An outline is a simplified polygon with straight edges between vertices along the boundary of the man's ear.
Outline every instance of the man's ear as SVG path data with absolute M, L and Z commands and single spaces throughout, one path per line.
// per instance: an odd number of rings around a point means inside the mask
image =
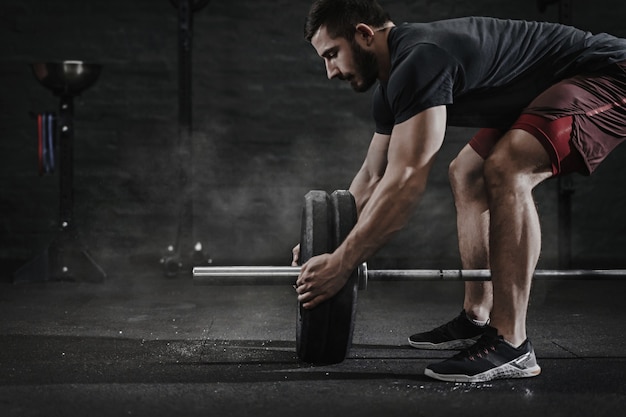
M 368 25 L 364 23 L 360 23 L 356 25 L 356 37 L 365 42 L 368 46 L 373 42 L 374 36 L 375 31 Z

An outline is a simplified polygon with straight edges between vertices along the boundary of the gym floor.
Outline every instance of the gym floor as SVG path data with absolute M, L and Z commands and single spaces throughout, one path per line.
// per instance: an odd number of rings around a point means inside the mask
M 354 345 L 348 358 L 339 365 L 314 367 L 298 362 L 295 352 L 295 294 L 290 286 L 194 286 L 191 278 L 166 279 L 157 269 L 121 264 L 103 284 L 52 282 L 20 284 L 0 283 L 0 312 L 2 319 L 0 338 L 0 415 L 5 416 L 210 416 L 462 416 L 491 413 L 503 415 L 598 416 L 620 416 L 626 407 L 626 310 L 623 306 L 626 281 L 537 281 L 534 285 L 527 326 L 543 372 L 539 377 L 522 380 L 504 380 L 478 384 L 442 383 L 422 376 L 426 364 L 451 356 L 452 352 L 419 351 L 406 346 L 406 336 L 444 323 L 460 312 L 462 282 L 370 283 L 369 289 L 359 293 Z

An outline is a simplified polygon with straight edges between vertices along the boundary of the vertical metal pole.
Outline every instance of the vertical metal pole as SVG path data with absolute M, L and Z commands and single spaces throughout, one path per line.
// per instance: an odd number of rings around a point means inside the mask
M 572 11 L 573 11 L 573 0 L 559 0 L 559 19 L 560 23 L 567 25 L 572 25 L 573 21 Z
M 574 192 L 574 183 L 571 177 L 558 177 L 557 187 L 558 189 L 558 245 L 558 261 L 560 269 L 567 269 L 571 268 L 571 222 L 571 197 Z M 573 0 L 537 0 L 537 6 L 540 12 L 544 12 L 547 6 L 557 2 L 559 3 L 559 23 L 572 26 L 573 20 L 572 12 L 573 8 Z
M 192 19 L 193 13 L 191 7 L 191 0 L 179 0 L 178 8 L 179 28 L 178 34 L 179 42 L 179 118 L 179 126 L 182 131 L 186 131 L 187 135 L 191 133 L 192 125 L 191 75 L 192 66 L 191 65 L 192 39 Z
M 191 0 L 171 0 L 172 4 L 178 9 L 178 82 L 179 86 L 178 99 L 179 106 L 178 117 L 178 157 L 179 181 L 178 185 L 180 192 L 178 204 L 178 224 L 174 244 L 168 247 L 168 251 L 161 260 L 166 276 L 176 276 L 183 268 L 191 272 L 191 264 L 201 264 L 208 258 L 202 251 L 202 246 L 200 242 L 193 243 L 193 188 L 192 183 L 193 165 L 192 148 L 193 144 L 192 137 L 193 132 L 192 121 L 192 48 L 193 26 L 193 13 L 208 4 L 209 0 L 199 0 L 195 2 Z
M 74 220 L 74 197 L 73 180 L 74 174 L 73 170 L 74 146 L 74 111 L 73 96 L 66 94 L 60 96 L 59 124 L 60 128 L 60 153 L 59 157 L 60 171 L 59 179 L 60 191 L 59 224 L 61 231 L 68 232 L 75 229 Z
M 571 241 L 572 221 L 571 217 L 572 205 L 571 201 L 574 190 L 574 182 L 572 176 L 558 177 L 558 244 L 559 268 L 563 269 L 567 269 L 571 268 L 572 259 L 571 250 L 572 245 Z M 572 0 L 559 0 L 559 22 L 567 25 L 571 25 L 573 21 L 572 10 Z
M 179 15 L 179 141 L 178 151 L 179 155 L 180 185 L 182 192 L 182 198 L 179 216 L 179 231 L 177 239 L 177 248 L 182 244 L 190 244 L 192 239 L 193 221 L 193 203 L 191 185 L 192 169 L 191 142 L 192 130 L 192 98 L 191 93 L 192 63 L 192 19 L 191 0 L 180 0 L 178 5 Z
M 567 177 L 559 177 L 558 182 L 558 261 L 560 269 L 567 269 L 571 268 L 571 231 L 572 227 L 571 212 L 571 197 L 574 191 L 573 179 Z

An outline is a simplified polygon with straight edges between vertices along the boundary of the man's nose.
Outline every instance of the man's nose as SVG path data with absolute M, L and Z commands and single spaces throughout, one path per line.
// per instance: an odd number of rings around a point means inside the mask
M 340 72 L 336 65 L 334 65 L 331 61 L 327 61 L 326 64 L 327 76 L 329 80 L 334 78 L 338 76 Z

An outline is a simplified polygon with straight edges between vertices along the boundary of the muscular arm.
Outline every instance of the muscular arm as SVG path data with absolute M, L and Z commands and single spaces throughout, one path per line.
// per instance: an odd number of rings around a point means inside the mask
M 369 200 L 385 172 L 387 164 L 387 158 L 390 136 L 375 133 L 370 144 L 366 157 L 362 166 L 355 176 L 350 186 L 349 190 L 355 198 L 358 213 L 360 213 Z
M 420 200 L 426 186 L 428 176 L 436 155 L 442 144 L 445 132 L 445 106 L 428 109 L 403 123 L 395 126 L 389 143 L 387 168 L 384 175 L 370 199 L 363 209 L 359 220 L 346 240 L 336 251 L 346 264 L 346 268 L 351 270 L 371 256 L 386 243 L 393 234 L 405 226 L 414 208 Z
M 425 110 L 395 127 L 389 141 L 387 153 L 387 164 L 383 175 L 366 203 L 362 207 L 357 223 L 346 239 L 333 253 L 311 258 L 303 267 L 297 282 L 298 299 L 307 308 L 312 308 L 322 301 L 331 297 L 344 285 L 351 272 L 361 263 L 370 257 L 386 243 L 394 233 L 405 226 L 414 208 L 420 200 L 425 190 L 428 176 L 436 155 L 442 144 L 446 125 L 446 110 L 443 105 Z

